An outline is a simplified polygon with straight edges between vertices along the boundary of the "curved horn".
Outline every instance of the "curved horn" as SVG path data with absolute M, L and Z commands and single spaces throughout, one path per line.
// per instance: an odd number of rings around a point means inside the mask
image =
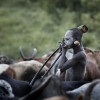
M 83 100 L 91 100 L 91 93 L 94 87 L 99 83 L 100 83 L 100 80 L 95 80 L 97 81 L 93 81 L 87 89 L 83 98 Z
M 37 49 L 35 47 L 33 50 L 32 59 L 36 56 L 37 53 Z
M 8 57 L 3 55 L 4 56 L 0 56 L 0 60 L 1 62 L 6 63 L 10 60 L 9 59 Z
M 19 47 L 19 52 L 21 56 L 24 61 L 31 60 L 33 60 L 37 53 L 37 49 L 35 48 L 34 47 L 32 57 L 28 57 L 30 58 L 24 56 L 23 52 L 21 47 Z
M 4 58 L 9 59 L 5 56 L 0 56 L 0 59 Z
M 19 47 L 19 52 L 23 60 L 25 60 L 25 58 L 21 47 Z

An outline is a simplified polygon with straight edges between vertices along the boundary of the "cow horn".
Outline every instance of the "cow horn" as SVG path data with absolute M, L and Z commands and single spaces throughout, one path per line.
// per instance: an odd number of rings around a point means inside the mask
M 37 53 L 37 49 L 35 48 L 34 47 L 32 57 L 28 57 L 30 58 L 24 56 L 23 52 L 21 47 L 19 47 L 19 52 L 21 56 L 24 61 L 31 60 L 33 60 Z
M 0 61 L 3 63 L 7 64 L 8 61 L 9 63 L 9 58 L 8 57 L 3 55 L 4 56 L 0 56 Z
M 0 56 L 0 60 L 1 59 L 3 58 L 8 59 L 6 56 Z

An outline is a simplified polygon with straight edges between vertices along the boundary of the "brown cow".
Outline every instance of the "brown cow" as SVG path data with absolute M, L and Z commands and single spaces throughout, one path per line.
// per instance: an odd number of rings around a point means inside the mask
M 86 47 L 84 48 L 87 56 L 87 62 L 86 67 L 85 80 L 89 81 L 93 81 L 92 80 L 100 78 L 100 52 L 98 51 L 94 51 Z
M 42 65 L 43 64 L 39 62 L 34 60 L 30 60 L 32 61 L 23 61 L 16 63 L 13 64 L 8 67 L 12 68 L 16 73 L 16 79 L 21 80 L 27 81 L 30 82 L 31 81 L 33 77 L 40 68 Z M 41 77 L 48 69 L 45 65 L 44 67 L 40 73 L 39 72 L 38 78 L 42 78 Z
M 5 73 L 9 75 L 13 78 L 18 80 L 22 80 L 30 82 L 31 81 L 33 77 L 43 64 L 37 61 L 33 60 L 29 61 L 24 61 L 16 63 L 10 65 L 4 64 L 0 64 L 0 74 L 3 73 Z M 37 78 L 41 78 L 42 74 L 43 76 L 44 74 L 48 69 L 45 65 L 44 67 L 40 73 L 39 74 Z
M 14 69 L 9 67 L 9 65 L 5 64 L 0 64 L 0 74 L 3 73 L 5 73 L 11 76 L 12 78 L 16 78 L 16 73 Z

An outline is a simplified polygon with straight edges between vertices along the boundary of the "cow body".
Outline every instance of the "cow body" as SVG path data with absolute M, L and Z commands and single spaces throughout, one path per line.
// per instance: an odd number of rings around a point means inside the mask
M 71 91 L 68 91 L 66 92 L 66 95 L 69 98 L 69 100 L 77 100 L 78 96 L 80 93 L 85 94 L 88 91 L 92 93 L 89 93 L 89 96 L 91 94 L 91 100 L 99 100 L 100 99 L 100 96 L 99 93 L 100 93 L 100 80 L 99 80 L 99 83 L 93 88 L 93 83 L 92 82 L 90 83 L 85 84 L 78 88 Z M 82 99 L 82 100 L 90 100 L 90 99 Z M 93 88 L 93 89 L 92 88 Z M 87 97 L 88 98 L 88 97 Z M 90 98 L 90 97 L 89 97 Z
M 98 52 L 94 50 L 92 50 L 89 48 L 86 47 L 84 48 L 87 56 L 87 62 L 86 67 L 86 71 L 84 80 L 89 81 L 91 81 L 95 79 L 99 79 L 100 77 L 100 62 L 99 64 L 100 60 L 100 54 L 99 50 Z
M 12 69 L 14 68 L 10 68 L 9 65 L 5 64 L 0 64 L 0 74 L 3 73 L 5 73 L 9 75 L 14 78 L 16 78 L 16 72 Z
M 21 97 L 25 95 L 31 91 L 32 86 L 27 83 L 27 82 L 16 80 L 10 77 L 9 75 L 5 74 L 0 74 L 0 80 L 5 80 L 6 81 L 11 85 L 13 93 L 15 96 L 16 97 Z
M 87 83 L 90 83 L 87 81 L 61 81 L 61 85 L 62 89 L 66 92 L 67 91 L 73 90 L 80 87 L 81 86 Z
M 39 62 L 34 60 L 30 60 L 32 61 L 24 61 L 13 64 L 8 67 L 12 68 L 16 73 L 16 79 L 18 80 L 22 80 L 30 82 L 36 73 L 40 68 L 42 65 L 43 64 Z M 46 72 L 48 68 L 45 66 L 44 66 L 43 70 L 41 72 L 38 76 L 38 78 L 42 78 L 40 77 Z

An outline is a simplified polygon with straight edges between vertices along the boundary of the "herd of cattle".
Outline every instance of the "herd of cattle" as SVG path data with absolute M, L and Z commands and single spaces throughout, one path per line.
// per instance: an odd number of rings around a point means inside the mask
M 50 72 L 48 74 L 44 79 L 41 79 L 41 78 L 45 73 L 48 69 L 56 56 L 55 54 L 47 63 L 39 74 L 37 78 L 37 81 L 32 85 L 29 84 L 32 79 L 36 73 L 40 68 L 46 60 L 51 54 L 51 53 L 46 55 L 42 57 L 36 57 L 36 49 L 34 49 L 34 54 L 33 52 L 32 57 L 25 57 L 20 47 L 20 50 L 21 58 L 19 59 L 15 62 L 8 62 L 10 61 L 7 57 L 3 56 L 0 57 L 0 100 L 100 100 L 100 94 L 99 96 L 100 90 L 100 51 L 98 51 L 92 50 L 86 47 L 84 49 L 86 53 L 87 57 L 86 71 L 85 74 L 84 81 L 64 81 L 64 72 L 62 75 L 60 80 L 57 76 L 56 76 Z

